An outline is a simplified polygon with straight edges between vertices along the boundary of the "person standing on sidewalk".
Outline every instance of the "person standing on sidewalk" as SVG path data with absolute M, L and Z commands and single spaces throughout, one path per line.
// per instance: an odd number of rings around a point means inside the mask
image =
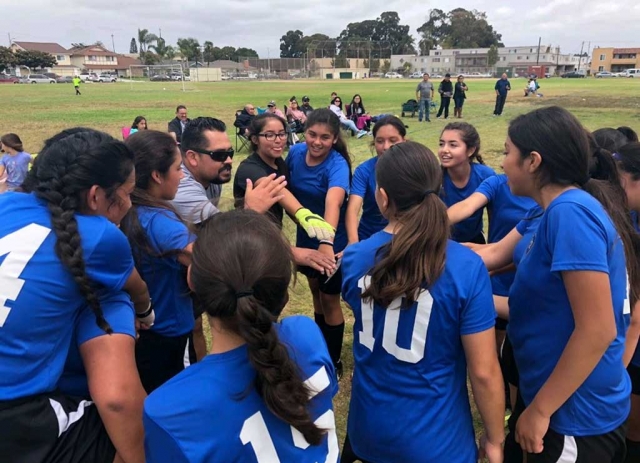
M 416 98 L 419 102 L 419 107 L 418 122 L 422 122 L 423 118 L 423 114 L 425 122 L 430 122 L 430 105 L 434 95 L 434 88 L 433 84 L 429 81 L 429 77 L 430 77 L 428 73 L 423 73 L 423 80 L 418 85 L 416 89 Z
M 440 83 L 438 91 L 441 97 L 441 102 L 440 107 L 437 114 L 437 118 L 441 117 L 444 110 L 444 118 L 447 119 L 449 114 L 449 108 L 454 89 L 453 90 L 453 85 L 450 79 L 450 75 L 448 72 L 445 77 L 441 83 Z
M 496 82 L 495 86 L 496 98 L 496 102 L 494 111 L 493 116 L 501 116 L 503 111 L 507 96 L 508 92 L 512 89 L 506 73 L 503 73 L 500 79 Z

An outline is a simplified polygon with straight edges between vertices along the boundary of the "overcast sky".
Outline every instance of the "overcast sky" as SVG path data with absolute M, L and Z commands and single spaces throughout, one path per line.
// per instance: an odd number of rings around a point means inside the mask
M 8 45 L 8 32 L 13 40 L 24 41 L 56 42 L 68 48 L 72 42 L 92 43 L 99 40 L 112 49 L 112 33 L 117 53 L 128 52 L 131 38 L 137 35 L 137 28 L 146 28 L 157 35 L 162 29 L 162 37 L 171 45 L 180 37 L 195 37 L 202 43 L 209 39 L 217 46 L 249 47 L 255 49 L 262 57 L 279 56 L 279 38 L 290 29 L 301 29 L 306 36 L 317 32 L 336 37 L 348 23 L 376 18 L 383 11 L 397 11 L 403 24 L 411 25 L 411 34 L 418 38 L 416 30 L 425 21 L 430 9 L 439 8 L 448 11 L 458 6 L 487 12 L 490 24 L 500 33 L 506 46 L 536 45 L 540 35 L 544 44 L 560 45 L 563 52 L 579 53 L 583 41 L 591 46 L 640 47 L 637 25 L 640 21 L 640 3 L 636 0 L 540 0 L 532 2 L 519 0 L 504 0 L 500 2 L 488 0 L 462 0 L 457 3 L 440 0 L 343 0 L 339 1 L 299 0 L 149 0 L 0 0 L 3 38 L 0 34 L 0 44 Z

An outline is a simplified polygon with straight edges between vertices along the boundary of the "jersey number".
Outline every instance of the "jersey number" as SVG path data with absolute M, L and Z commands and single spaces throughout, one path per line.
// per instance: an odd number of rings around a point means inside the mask
M 268 429 L 261 412 L 257 412 L 244 421 L 240 436 L 243 445 L 251 444 L 258 463 L 279 463 L 280 461 Z M 335 426 L 334 412 L 329 410 L 316 419 L 314 423 L 320 428 L 328 431 L 328 452 L 325 463 L 333 463 L 338 462 L 339 450 Z M 323 366 L 310 378 L 304 382 L 311 391 L 312 398 L 330 386 L 330 381 L 326 370 Z M 310 445 L 299 431 L 293 427 L 290 427 L 293 443 L 297 448 L 306 449 Z
M 399 360 L 410 363 L 417 363 L 423 359 L 424 355 L 427 335 L 433 304 L 433 299 L 429 291 L 422 291 L 418 297 L 416 315 L 411 337 L 411 344 L 409 349 L 398 346 L 397 339 L 401 310 L 402 298 L 395 299 L 385 311 L 382 345 L 387 352 Z M 361 302 L 362 329 L 359 333 L 359 342 L 373 352 L 375 340 L 373 336 L 373 302 Z M 362 293 L 370 283 L 370 276 L 366 275 L 357 282 Z
M 626 281 L 625 296 L 623 308 L 623 315 L 631 314 L 630 295 L 630 291 L 629 276 L 627 272 L 626 274 Z
M 31 224 L 0 239 L 0 256 L 6 256 L 0 267 L 0 327 L 3 327 L 11 309 L 6 306 L 7 300 L 15 301 L 18 297 L 21 290 L 25 282 L 20 276 L 24 269 L 47 237 L 51 230 L 45 227 L 35 224 Z

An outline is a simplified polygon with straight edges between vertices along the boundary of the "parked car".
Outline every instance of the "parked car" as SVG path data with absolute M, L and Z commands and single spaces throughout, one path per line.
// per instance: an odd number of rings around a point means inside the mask
M 461 75 L 466 78 L 488 78 L 492 77 L 492 74 L 488 73 L 472 72 L 470 73 L 462 73 Z
M 622 72 L 618 72 L 612 73 L 617 77 L 627 77 L 627 72 L 625 71 L 620 71 Z
M 55 74 L 57 73 L 48 72 L 46 72 L 42 74 L 55 80 L 56 80 L 62 76 Z
M 20 83 L 20 79 L 14 76 L 7 75 L 3 74 L 0 74 L 0 84 L 16 84 Z
M 413 79 L 421 79 L 423 77 L 423 73 L 421 72 L 413 72 L 409 77 Z
M 617 77 L 617 75 L 613 73 L 606 71 L 601 71 L 595 74 L 595 78 L 606 78 Z
M 400 79 L 404 77 L 400 74 L 396 72 L 389 72 L 384 75 L 385 78 L 394 79 Z
M 59 83 L 73 83 L 73 77 L 71 76 L 64 76 L 56 79 L 56 82 Z
M 584 78 L 585 76 L 586 75 L 582 72 L 576 71 L 569 71 L 571 72 L 567 72 L 561 75 L 561 78 Z
M 640 78 L 640 69 L 636 69 L 627 69 L 626 72 L 626 77 L 631 78 Z
M 110 74 L 100 74 L 99 76 L 92 78 L 92 81 L 98 83 L 118 82 L 117 81 L 117 76 Z
M 173 80 L 168 76 L 163 74 L 159 74 L 150 77 L 150 81 L 169 81 Z
M 79 75 L 80 79 L 85 82 L 89 82 L 93 81 L 98 78 L 97 74 L 93 73 L 83 73 Z
M 46 76 L 43 74 L 32 74 L 28 76 L 20 79 L 20 83 L 31 84 L 55 84 L 56 80 Z

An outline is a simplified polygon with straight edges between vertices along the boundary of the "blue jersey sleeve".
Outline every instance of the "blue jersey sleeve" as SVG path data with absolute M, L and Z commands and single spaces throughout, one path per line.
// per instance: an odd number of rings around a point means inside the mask
M 501 182 L 501 178 L 496 175 L 491 175 L 482 182 L 476 190 L 475 192 L 481 194 L 486 197 L 489 203 L 494 202 L 500 188 Z
M 109 224 L 105 227 L 102 238 L 98 242 L 92 252 L 85 256 L 85 263 L 86 273 L 92 281 L 103 286 L 108 290 L 118 291 L 122 289 L 134 269 L 134 261 L 129 243 L 125 235 L 114 225 Z
M 349 166 L 339 153 L 335 152 L 333 153 L 334 158 L 328 172 L 328 189 L 335 187 L 339 187 L 345 190 L 345 192 L 349 193 Z
M 146 463 L 163 463 L 167 462 L 176 463 L 189 463 L 189 461 L 178 444 L 173 437 L 151 419 L 145 412 L 143 416 L 143 421 L 145 432 L 145 438 L 144 445 L 145 449 Z
M 124 292 L 118 292 L 100 297 L 100 303 L 105 319 L 109 324 L 113 330 L 113 334 L 126 334 L 136 339 L 135 320 L 133 304 L 128 294 Z M 78 346 L 88 341 L 107 334 L 102 329 L 97 326 L 95 316 L 92 309 L 86 305 L 80 313 L 76 322 L 76 327 L 75 334 Z
M 366 193 L 367 189 L 368 182 L 371 171 L 367 167 L 365 163 L 357 167 L 353 176 L 351 184 L 351 189 L 350 194 L 358 196 L 364 198 Z
M 485 266 L 480 262 L 481 265 L 477 265 L 472 277 L 469 272 L 470 280 L 473 284 L 471 291 L 462 310 L 460 322 L 460 335 L 469 335 L 485 331 L 495 326 L 495 320 L 496 314 L 493 299 L 491 283 L 488 272 Z
M 608 242 L 605 228 L 598 218 L 585 207 L 579 204 L 567 202 L 554 205 L 552 204 L 547 212 L 546 242 L 549 244 L 551 256 L 551 272 L 574 271 L 595 271 L 609 273 L 608 256 Z
M 192 242 L 195 241 L 195 237 L 190 233 L 186 225 L 179 220 L 175 215 L 168 212 L 163 211 L 154 215 L 149 225 L 148 233 L 151 237 L 157 248 L 160 253 L 183 249 Z

